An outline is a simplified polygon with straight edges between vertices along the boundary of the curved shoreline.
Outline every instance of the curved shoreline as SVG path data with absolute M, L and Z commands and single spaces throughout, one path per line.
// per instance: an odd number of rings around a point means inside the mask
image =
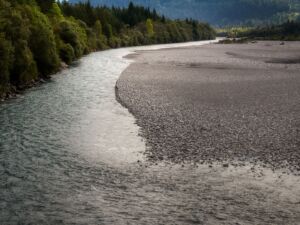
M 53 77 L 52 81 L 33 90 L 7 104 L 0 105 L 1 116 L 0 121 L 0 168 L 3 169 L 0 208 L 3 215 L 0 219 L 0 224 L 13 224 L 24 223 L 43 224 L 47 223 L 54 224 L 136 224 L 205 224 L 209 225 L 222 224 L 297 224 L 300 217 L 300 176 L 279 173 L 263 168 L 253 168 L 251 164 L 241 167 L 225 167 L 221 164 L 214 163 L 212 168 L 208 165 L 161 163 L 152 163 L 141 157 L 145 149 L 144 141 L 138 136 L 139 128 L 133 115 L 116 101 L 115 85 L 121 73 L 132 62 L 121 58 L 135 49 L 150 49 L 142 47 L 95 53 L 82 59 L 79 66 L 62 71 L 60 75 Z M 198 63 L 191 66 L 197 67 Z
M 273 63 L 267 62 L 274 59 L 300 57 L 296 50 L 300 48 L 299 42 L 288 43 L 284 46 L 280 46 L 277 42 L 260 42 L 256 44 L 230 45 L 211 45 L 203 47 L 181 48 L 144 52 L 135 57 L 135 61 L 122 73 L 116 84 L 116 99 L 134 115 L 141 129 L 140 133 L 146 140 L 147 147 L 146 154 L 150 161 L 159 161 L 164 160 L 179 163 L 187 162 L 204 163 L 223 162 L 225 167 L 229 163 L 234 164 L 238 161 L 264 165 L 272 169 L 289 168 L 292 172 L 297 174 L 300 169 L 300 157 L 298 137 L 299 107 L 297 107 L 300 94 L 297 87 L 300 82 L 300 78 L 297 74 L 300 68 L 299 64 Z M 228 51 L 235 52 L 236 56 L 228 56 Z M 237 57 L 242 54 L 246 56 Z

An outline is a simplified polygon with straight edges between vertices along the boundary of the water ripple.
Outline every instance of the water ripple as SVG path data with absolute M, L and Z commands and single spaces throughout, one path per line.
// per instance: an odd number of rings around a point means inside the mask
M 263 174 L 253 179 L 249 167 L 231 172 L 232 168 L 225 169 L 217 166 L 215 168 L 188 166 L 182 167 L 174 165 L 149 165 L 145 162 L 136 163 L 143 160 L 144 142 L 137 136 L 139 128 L 134 124 L 134 118 L 115 101 L 114 85 L 121 72 L 129 65 L 130 61 L 121 58 L 135 49 L 157 49 L 165 46 L 154 46 L 149 47 L 121 49 L 95 53 L 85 57 L 75 66 L 54 76 L 50 82 L 27 91 L 23 97 L 0 104 L 0 224 L 211 224 L 235 224 L 244 220 L 254 224 L 257 218 L 250 218 L 254 211 L 258 216 L 265 217 L 265 224 L 269 224 L 270 218 L 280 214 L 287 221 L 295 222 L 300 219 L 298 206 L 291 209 L 291 204 L 299 206 L 299 186 L 295 185 L 300 180 L 287 175 L 285 180 L 261 169 Z M 255 204 L 267 200 L 270 204 L 267 209 L 264 204 L 259 205 Z M 273 220 L 274 225 L 284 220 Z M 272 182 L 267 180 L 274 175 Z M 288 188 L 289 194 L 284 193 Z

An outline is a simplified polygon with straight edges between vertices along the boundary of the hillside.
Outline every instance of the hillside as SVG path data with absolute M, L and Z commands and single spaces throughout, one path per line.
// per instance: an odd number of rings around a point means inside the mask
M 159 12 L 171 18 L 192 18 L 208 22 L 214 25 L 224 26 L 225 25 L 238 25 L 242 24 L 253 25 L 258 25 L 264 23 L 282 23 L 288 20 L 291 20 L 299 18 L 300 6 L 300 0 L 221 0 L 157 0 L 153 1 L 149 0 L 132 0 L 134 3 L 143 5 L 147 7 L 155 8 Z M 101 5 L 118 6 L 122 7 L 127 6 L 130 0 L 90 0 L 93 5 Z M 77 2 L 81 0 L 69 0 L 69 2 Z

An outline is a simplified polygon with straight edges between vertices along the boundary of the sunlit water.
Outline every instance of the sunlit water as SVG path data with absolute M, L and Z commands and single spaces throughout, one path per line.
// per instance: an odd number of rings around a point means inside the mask
M 258 221 L 273 222 L 291 221 L 290 225 L 300 221 L 300 190 L 298 177 L 276 173 L 263 169 L 252 169 L 250 165 L 237 169 L 216 165 L 211 168 L 206 166 L 160 164 L 151 166 L 143 159 L 144 142 L 138 135 L 139 128 L 134 124 L 134 118 L 115 99 L 114 86 L 120 74 L 131 63 L 124 56 L 136 50 L 143 50 L 204 44 L 208 42 L 117 49 L 94 53 L 82 58 L 77 65 L 55 75 L 51 81 L 27 91 L 24 95 L 0 104 L 0 224 L 154 224 L 253 224 Z

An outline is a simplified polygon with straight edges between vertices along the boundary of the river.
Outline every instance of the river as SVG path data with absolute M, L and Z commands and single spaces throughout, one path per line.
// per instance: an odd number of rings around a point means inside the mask
M 300 217 L 298 208 L 291 205 L 299 206 L 299 186 L 292 184 L 299 183 L 299 178 L 291 175 L 277 174 L 262 168 L 253 173 L 250 165 L 237 169 L 231 167 L 224 169 L 219 164 L 212 168 L 206 166 L 161 164 L 155 165 L 147 163 L 143 156 L 145 144 L 138 134 L 139 130 L 132 115 L 116 101 L 114 86 L 120 74 L 132 61 L 123 57 L 137 50 L 150 50 L 164 48 L 206 44 L 210 42 L 192 43 L 126 48 L 97 52 L 84 57 L 71 67 L 56 74 L 49 82 L 26 91 L 21 97 L 4 102 L 0 106 L 0 224 L 214 224 L 249 224 L 243 222 L 247 221 L 251 224 L 259 219 L 250 217 L 255 212 L 258 217 L 267 214 L 273 221 L 281 222 L 284 217 L 296 222 Z

